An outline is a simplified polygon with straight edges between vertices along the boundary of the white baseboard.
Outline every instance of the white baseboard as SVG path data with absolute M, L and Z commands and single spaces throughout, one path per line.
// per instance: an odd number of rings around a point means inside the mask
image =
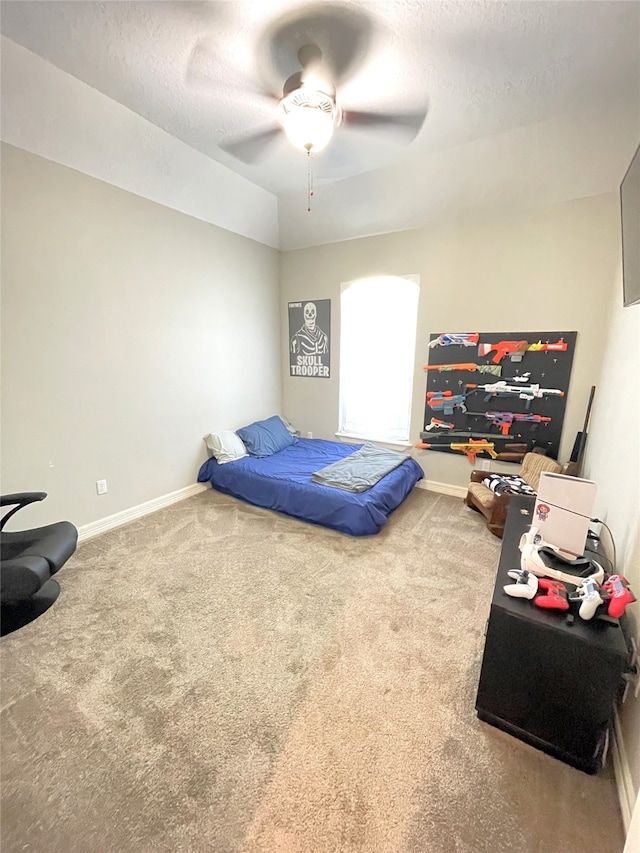
M 209 488 L 206 484 L 197 483 L 159 497 L 78 528 L 78 541 L 82 542 L 107 531 L 118 527 L 138 518 L 142 517 L 172 504 L 188 498 Z
M 441 483 L 436 481 L 431 481 L 422 479 L 416 485 L 416 487 L 446 495 L 463 498 L 467 495 L 467 486 L 457 486 L 445 483 Z
M 617 709 L 614 713 L 614 742 L 612 748 L 613 767 L 625 832 L 628 832 L 629 827 L 636 800 L 636 795 L 629 766 L 628 758 L 620 725 Z

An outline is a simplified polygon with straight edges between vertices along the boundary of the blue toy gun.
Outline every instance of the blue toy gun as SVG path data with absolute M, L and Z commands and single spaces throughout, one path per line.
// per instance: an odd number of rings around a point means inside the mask
M 452 415 L 456 407 L 462 412 L 466 412 L 466 396 L 461 394 L 455 396 L 451 390 L 446 391 L 437 391 L 427 392 L 427 405 L 434 411 L 442 412 L 447 415 Z
M 433 348 L 437 346 L 443 346 L 458 345 L 467 347 L 477 345 L 479 341 L 479 333 L 443 333 L 433 340 L 429 342 L 428 347 Z

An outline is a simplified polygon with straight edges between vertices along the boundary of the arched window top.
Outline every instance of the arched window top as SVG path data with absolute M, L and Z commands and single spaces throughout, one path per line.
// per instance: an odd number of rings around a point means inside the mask
M 379 276 L 364 278 L 341 283 L 341 291 L 343 295 L 349 292 L 351 298 L 362 299 L 366 298 L 387 300 L 396 296 L 404 296 L 408 298 L 418 298 L 420 284 L 418 275 L 408 275 L 406 276 Z

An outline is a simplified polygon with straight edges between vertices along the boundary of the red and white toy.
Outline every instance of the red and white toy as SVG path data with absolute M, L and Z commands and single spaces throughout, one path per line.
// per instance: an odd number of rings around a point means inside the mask
M 508 576 L 513 579 L 515 583 L 505 585 L 503 589 L 509 596 L 529 599 L 533 599 L 538 590 L 538 578 L 533 574 L 525 570 L 516 570 L 508 570 Z
M 586 579 L 577 588 L 574 594 L 569 595 L 570 601 L 580 601 L 579 613 L 580 617 L 586 621 L 590 620 L 595 614 L 599 606 L 605 602 L 600 593 L 601 589 L 592 579 Z
M 619 618 L 625 611 L 627 604 L 634 602 L 636 600 L 625 578 L 621 575 L 611 575 L 608 579 L 601 587 L 606 594 L 606 600 L 608 600 L 608 606 L 607 611 L 608 615 L 614 618 Z
M 534 604 L 542 608 L 549 609 L 557 609 L 563 611 L 569 610 L 569 603 L 567 589 L 564 583 L 544 577 L 538 578 L 538 592 L 543 591 L 534 600 Z

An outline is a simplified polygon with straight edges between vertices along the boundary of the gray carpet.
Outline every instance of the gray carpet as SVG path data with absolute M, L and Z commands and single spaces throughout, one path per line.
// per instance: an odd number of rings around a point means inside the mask
M 624 836 L 611 772 L 590 777 L 476 720 L 474 703 L 483 647 L 483 634 L 500 544 L 461 500 L 415 490 L 377 537 L 351 538 L 208 491 L 83 544 L 59 575 L 63 593 L 52 609 L 35 623 L 2 640 L 2 853 L 209 851 L 216 853 L 565 853 L 620 853 Z

